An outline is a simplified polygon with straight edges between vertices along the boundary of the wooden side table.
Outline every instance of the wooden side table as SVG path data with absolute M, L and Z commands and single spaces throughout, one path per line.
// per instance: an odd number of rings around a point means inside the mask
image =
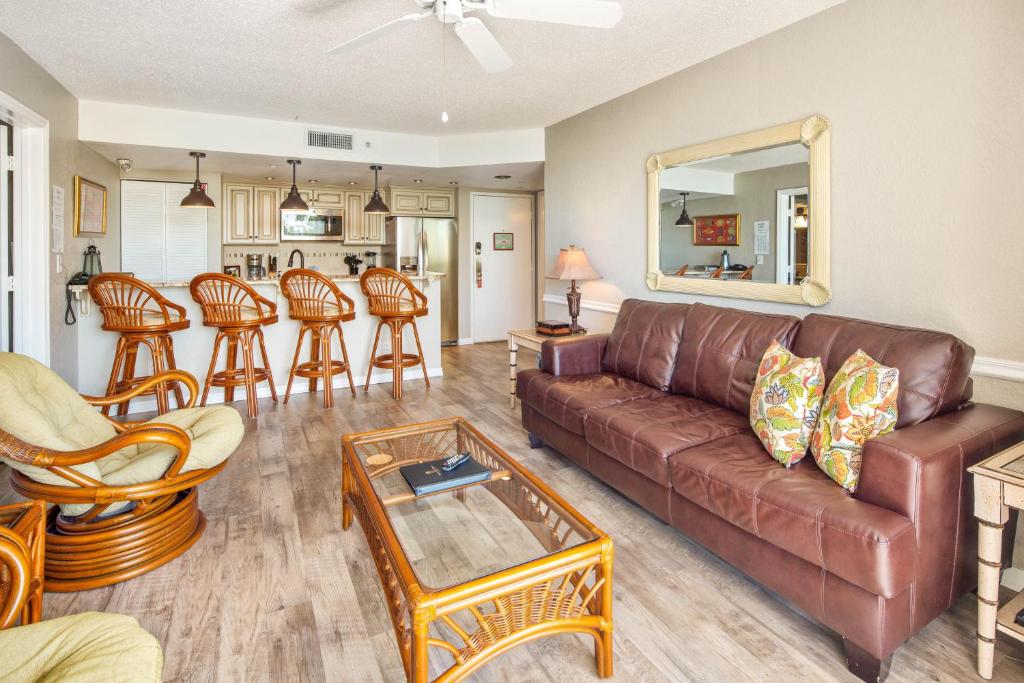
M 512 330 L 508 332 L 510 396 L 510 408 L 514 409 L 516 404 L 516 381 L 518 350 L 523 347 L 540 353 L 543 341 L 552 337 L 538 334 L 534 329 L 524 329 L 522 330 Z
M 979 525 L 978 543 L 979 547 L 978 604 L 978 674 L 987 680 L 992 678 L 996 633 L 1000 632 L 1024 643 L 1024 628 L 1014 622 L 1016 614 L 1024 608 L 1024 592 L 1019 593 L 1000 609 L 999 604 L 999 592 L 1002 557 L 1003 530 L 1009 518 L 1010 507 L 1024 511 L 1024 442 L 991 457 L 968 469 L 974 476 L 975 512 Z

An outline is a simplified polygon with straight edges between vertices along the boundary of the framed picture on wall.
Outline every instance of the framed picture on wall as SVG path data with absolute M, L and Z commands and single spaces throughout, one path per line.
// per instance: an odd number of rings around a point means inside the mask
M 514 233 L 508 232 L 497 232 L 493 234 L 493 249 L 497 251 L 504 250 L 510 251 L 514 249 Z
M 721 214 L 723 215 L 700 216 L 694 218 L 694 225 L 693 244 L 697 246 L 740 246 L 740 232 L 741 218 L 740 214 Z
M 107 191 L 106 187 L 93 182 L 76 175 L 74 179 L 75 201 L 74 226 L 73 231 L 74 236 L 101 237 L 106 236 L 107 228 Z

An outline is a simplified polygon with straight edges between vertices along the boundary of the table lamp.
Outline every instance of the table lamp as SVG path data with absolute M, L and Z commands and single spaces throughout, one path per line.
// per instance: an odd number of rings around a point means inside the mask
M 580 311 L 581 292 L 576 285 L 576 280 L 593 280 L 600 279 L 601 275 L 592 267 L 583 249 L 571 245 L 567 248 L 562 248 L 553 269 L 548 278 L 571 282 L 567 295 L 569 313 L 571 320 L 570 330 L 572 334 L 586 333 L 585 329 L 578 325 L 577 321 Z

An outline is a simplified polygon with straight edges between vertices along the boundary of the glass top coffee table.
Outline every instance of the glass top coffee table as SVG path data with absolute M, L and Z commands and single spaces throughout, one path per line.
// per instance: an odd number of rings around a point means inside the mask
M 582 632 L 594 636 L 598 676 L 612 676 L 612 579 L 613 541 L 542 482 L 461 417 L 342 437 L 342 527 L 348 530 L 354 512 L 364 532 L 382 584 L 408 680 L 419 683 L 429 680 L 432 668 L 438 681 L 459 681 L 492 658 L 518 644 L 555 633 Z M 403 465 L 448 457 L 458 451 L 466 451 L 492 472 L 490 480 L 420 496 L 414 495 L 398 468 Z

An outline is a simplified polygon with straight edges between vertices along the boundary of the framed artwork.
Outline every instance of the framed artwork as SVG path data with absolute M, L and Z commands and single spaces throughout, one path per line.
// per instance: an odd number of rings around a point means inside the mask
M 493 250 L 500 251 L 506 250 L 510 251 L 514 249 L 514 233 L 508 232 L 497 232 L 493 234 Z
M 694 218 L 694 225 L 693 244 L 697 246 L 740 246 L 740 230 L 741 218 L 740 214 L 721 214 L 723 215 L 702 216 Z
M 102 237 L 106 235 L 107 229 L 107 189 L 103 186 L 76 175 L 74 179 L 75 199 L 75 206 L 73 234 L 77 236 Z
M 236 277 L 241 277 L 241 266 L 237 265 L 228 265 L 223 267 L 224 274 Z

